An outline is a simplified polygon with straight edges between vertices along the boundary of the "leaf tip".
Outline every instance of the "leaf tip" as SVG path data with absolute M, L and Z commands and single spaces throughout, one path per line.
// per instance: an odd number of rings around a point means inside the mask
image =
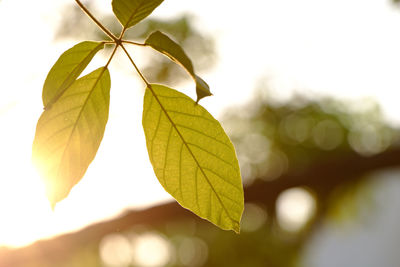
M 54 211 L 57 204 L 61 199 L 57 198 L 55 192 L 52 191 L 47 188 L 46 189 L 46 193 L 48 201 L 51 207 L 52 211 Z
M 210 94 L 204 95 L 199 95 L 198 94 L 197 99 L 195 103 L 197 105 L 201 99 L 202 99 L 208 96 L 212 96 L 213 95 L 211 92 Z
M 197 97 L 196 104 L 203 98 L 208 96 L 212 96 L 213 95 L 210 91 L 209 85 L 201 78 L 200 77 L 196 75 L 195 77 L 196 83 L 196 91 Z
M 50 191 L 49 188 L 46 188 L 46 195 L 52 211 L 54 212 L 55 210 L 55 208 L 57 204 L 60 200 L 61 199 L 57 199 L 56 196 L 53 191 Z
M 240 223 L 236 221 L 234 221 L 232 226 L 232 230 L 237 234 L 240 234 Z

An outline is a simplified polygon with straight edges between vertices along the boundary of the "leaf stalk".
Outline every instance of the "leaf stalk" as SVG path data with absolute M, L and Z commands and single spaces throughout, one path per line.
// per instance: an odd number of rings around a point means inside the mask
M 135 42 L 127 40 L 121 40 L 122 43 L 133 44 L 131 45 L 142 46 L 148 46 L 146 44 L 140 43 Z
M 117 50 L 119 45 L 118 44 L 116 45 L 115 46 L 110 57 L 105 66 L 105 68 L 107 68 L 115 54 Z
M 86 14 L 87 15 L 93 20 L 101 30 L 113 40 L 116 42 L 117 42 L 118 38 L 113 34 L 98 21 L 91 13 L 80 1 L 81 0 L 75 0 L 76 2 L 79 6 Z
M 146 85 L 148 88 L 150 85 L 150 84 L 141 72 L 131 57 L 129 53 L 126 49 L 123 44 L 120 44 L 121 48 L 122 48 L 129 59 L 139 75 Z

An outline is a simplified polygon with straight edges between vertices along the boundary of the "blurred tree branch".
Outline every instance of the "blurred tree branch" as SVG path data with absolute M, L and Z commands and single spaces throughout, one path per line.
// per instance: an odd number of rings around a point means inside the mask
M 260 179 L 245 188 L 245 202 L 256 202 L 265 204 L 270 214 L 274 212 L 275 202 L 280 193 L 292 187 L 302 186 L 312 189 L 319 198 L 326 197 L 338 186 L 360 179 L 365 174 L 390 168 L 400 167 L 400 147 L 396 147 L 373 156 L 365 157 L 353 152 L 347 153 L 311 166 L 300 171 L 292 171 L 272 181 L 264 181 Z M 190 212 L 181 208 L 175 201 L 142 210 L 131 210 L 119 217 L 114 219 L 94 224 L 76 232 L 66 234 L 47 240 L 39 241 L 26 247 L 15 249 L 0 249 L 0 267 L 19 266 L 26 266 L 26 262 L 37 262 L 41 267 L 40 262 L 51 263 L 55 264 L 66 259 L 84 247 L 99 241 L 107 234 L 129 230 L 136 225 L 160 226 L 172 220 L 190 218 L 201 221 Z

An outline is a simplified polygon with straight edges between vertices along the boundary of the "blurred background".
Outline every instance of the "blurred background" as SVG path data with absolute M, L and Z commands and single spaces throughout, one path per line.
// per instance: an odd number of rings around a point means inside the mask
M 219 229 L 177 205 L 158 183 L 148 159 L 141 122 L 142 101 L 144 86 L 122 53 L 117 54 L 110 67 L 112 84 L 109 122 L 98 154 L 82 180 L 53 211 L 45 197 L 44 190 L 30 157 L 36 122 L 42 112 L 41 93 L 43 82 L 50 68 L 64 50 L 83 40 L 101 40 L 106 38 L 71 0 L 56 1 L 46 0 L 16 2 L 9 0 L 0 0 L 0 29 L 2 33 L 0 75 L 0 267 L 53 267 L 209 266 L 328 267 L 332 266 L 399 267 L 400 225 L 400 104 L 400 49 L 400 0 L 360 1 L 295 0 L 203 1 L 167 0 L 148 18 L 126 33 L 126 39 L 141 42 L 154 30 L 161 30 L 183 46 L 199 74 L 208 82 L 214 95 L 200 101 L 222 124 L 236 147 L 245 189 L 245 209 L 239 235 Z M 128 47 L 133 57 L 150 81 L 167 84 L 195 98 L 195 88 L 187 74 L 167 59 L 144 47 Z M 82 0 L 101 22 L 118 35 L 121 28 L 111 12 L 111 1 Z M 105 49 L 92 62 L 85 73 L 105 64 L 111 49 Z

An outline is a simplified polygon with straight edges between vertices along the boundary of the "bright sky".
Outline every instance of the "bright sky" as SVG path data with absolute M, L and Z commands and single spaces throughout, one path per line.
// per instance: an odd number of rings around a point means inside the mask
M 348 98 L 373 97 L 382 104 L 388 118 L 396 123 L 400 122 L 399 88 L 400 38 L 400 10 L 393 9 L 388 1 L 296 0 L 201 1 L 166 0 L 153 15 L 169 17 L 181 12 L 190 12 L 196 19 L 196 25 L 202 31 L 214 34 L 218 47 L 219 62 L 213 70 L 202 75 L 210 85 L 215 96 L 202 100 L 202 104 L 218 118 L 224 108 L 244 103 L 251 98 L 254 88 L 263 77 L 268 77 L 278 95 L 288 95 L 293 89 L 310 94 L 330 94 Z M 48 71 L 62 52 L 72 46 L 74 42 L 53 43 L 53 34 L 65 3 L 73 0 L 53 1 L 49 0 L 25 1 L 0 0 L 0 30 L 3 39 L 0 45 L 0 73 L 1 80 L 0 101 L 0 245 L 20 246 L 38 239 L 82 227 L 94 221 L 115 215 L 128 208 L 141 207 L 170 198 L 158 183 L 152 171 L 146 152 L 143 132 L 141 128 L 142 90 L 143 85 L 112 64 L 111 69 L 112 83 L 110 116 L 105 135 L 97 156 L 84 178 L 72 191 L 68 198 L 57 205 L 55 211 L 51 210 L 38 177 L 30 159 L 31 147 L 37 120 L 42 112 L 41 95 L 42 86 Z M 111 1 L 97 1 L 108 11 Z M 100 66 L 105 62 L 99 57 L 93 65 Z M 176 88 L 188 93 L 192 88 L 191 84 L 185 88 Z

